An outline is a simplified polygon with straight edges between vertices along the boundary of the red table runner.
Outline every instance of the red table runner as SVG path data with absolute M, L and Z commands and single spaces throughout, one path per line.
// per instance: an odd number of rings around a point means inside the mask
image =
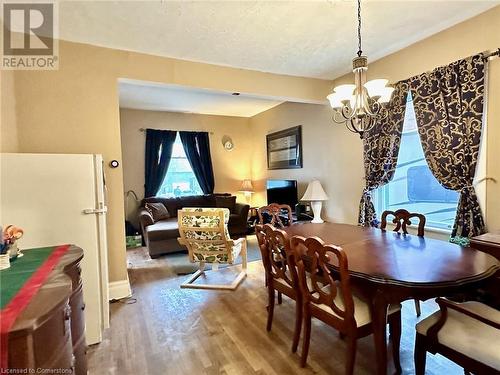
M 0 355 L 0 366 L 2 373 L 7 373 L 8 365 L 8 336 L 9 332 L 17 318 L 28 305 L 33 297 L 37 292 L 59 261 L 62 256 L 68 251 L 70 245 L 62 245 L 56 247 L 49 257 L 45 261 L 30 277 L 23 286 L 9 302 L 0 312 L 0 345 L 2 349 Z

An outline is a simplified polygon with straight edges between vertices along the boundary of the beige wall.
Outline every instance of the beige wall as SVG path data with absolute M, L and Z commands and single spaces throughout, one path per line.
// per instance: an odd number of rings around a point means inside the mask
M 317 106 L 294 103 L 285 103 L 269 110 L 251 119 L 251 125 L 254 132 L 255 149 L 253 159 L 253 175 L 255 179 L 262 181 L 267 178 L 293 178 L 298 180 L 304 190 L 304 185 L 314 177 L 319 178 L 330 198 L 326 205 L 325 215 L 331 220 L 356 223 L 359 200 L 364 183 L 363 179 L 361 140 L 344 127 L 332 123 L 330 109 L 326 106 Z M 500 47 L 500 6 L 373 63 L 369 64 L 369 78 L 386 78 L 393 82 L 430 70 L 436 67 L 485 50 L 494 50 Z M 490 61 L 489 79 L 487 151 L 486 176 L 494 178 L 499 182 L 487 181 L 486 217 L 488 230 L 500 230 L 500 158 L 497 151 L 500 147 L 500 97 L 500 58 Z M 265 134 L 300 124 L 303 125 L 304 168 L 296 170 L 268 171 L 266 167 L 265 150 Z M 352 73 L 334 82 L 335 85 L 353 81 Z M 263 193 L 264 185 L 259 183 L 260 191 L 257 195 L 263 202 L 265 198 Z M 485 182 L 477 186 L 479 190 L 483 189 Z
M 6 85 L 2 83 L 2 98 L 9 96 L 10 100 L 2 100 L 2 134 L 5 128 L 13 135 L 17 130 L 19 142 L 17 149 L 8 149 L 5 140 L 1 142 L 2 151 L 12 151 L 40 153 L 100 153 L 104 156 L 108 189 L 108 233 L 110 281 L 126 280 L 126 257 L 124 240 L 123 168 L 110 169 L 106 163 L 113 159 L 121 160 L 120 124 L 118 102 L 118 78 L 125 78 L 191 86 L 232 92 L 237 91 L 274 97 L 289 98 L 300 101 L 315 102 L 322 99 L 331 85 L 326 81 L 258 72 L 184 61 L 61 41 L 59 45 L 59 71 L 15 71 L 13 82 Z
M 251 178 L 251 165 L 250 165 L 252 146 L 248 139 L 250 131 L 248 118 L 181 113 L 125 109 L 121 109 L 120 113 L 124 186 L 125 191 L 134 190 L 141 199 L 144 193 L 144 169 L 145 133 L 139 131 L 140 128 L 146 128 L 176 130 L 191 130 L 212 132 L 209 136 L 210 140 L 211 153 L 215 179 L 215 192 L 229 192 L 237 195 L 240 200 L 244 201 L 244 197 L 237 193 L 244 178 Z M 225 150 L 222 144 L 223 135 L 231 137 L 235 146 L 232 151 Z
M 0 85 L 1 89 L 0 94 L 0 150 L 3 152 L 17 152 L 19 147 L 18 142 L 18 135 L 16 123 L 15 112 L 11 109 L 15 108 L 14 81 L 14 71 L 0 71 Z
M 363 183 L 362 149 L 359 138 L 346 130 L 343 126 L 332 124 L 330 107 L 323 105 L 293 103 L 284 103 L 250 119 L 253 136 L 254 150 L 252 161 L 252 176 L 258 191 L 253 199 L 259 204 L 266 204 L 265 189 L 265 182 L 266 178 L 287 179 L 296 179 L 299 184 L 299 198 L 304 192 L 309 181 L 315 178 L 320 180 L 330 199 L 324 205 L 324 217 L 331 221 L 357 223 L 357 208 Z M 266 134 L 302 124 L 303 153 L 303 169 L 273 170 L 267 170 L 266 143 Z

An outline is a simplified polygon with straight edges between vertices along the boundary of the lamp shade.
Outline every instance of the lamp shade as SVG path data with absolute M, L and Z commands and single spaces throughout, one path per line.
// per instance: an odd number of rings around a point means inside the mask
M 242 186 L 241 184 L 240 192 L 254 192 L 254 189 L 252 183 L 250 179 L 246 179 L 242 181 Z
M 314 180 L 309 183 L 305 193 L 301 199 L 303 201 L 323 201 L 328 200 L 328 197 L 325 192 L 321 184 L 318 180 Z

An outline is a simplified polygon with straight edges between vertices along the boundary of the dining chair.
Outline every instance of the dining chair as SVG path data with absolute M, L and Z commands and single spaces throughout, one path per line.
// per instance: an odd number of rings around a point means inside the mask
M 181 285 L 181 288 L 212 289 L 235 290 L 246 276 L 247 264 L 247 245 L 246 238 L 240 238 L 236 240 L 231 239 L 228 230 L 227 224 L 229 219 L 230 213 L 229 209 L 225 208 L 184 208 L 178 211 L 178 224 L 180 236 L 178 239 L 179 243 L 187 247 L 189 260 L 193 263 L 199 261 L 199 269 Z M 218 269 L 218 264 L 233 264 L 240 254 L 242 258 L 242 269 L 233 282 L 227 285 L 222 284 L 194 284 L 194 281 L 200 276 L 204 274 L 206 263 L 211 264 L 214 270 Z
M 399 233 L 400 229 L 404 234 L 408 234 L 407 226 L 412 224 L 410 219 L 415 217 L 418 218 L 419 224 L 418 222 L 417 235 L 423 238 L 426 220 L 425 216 L 421 214 L 417 213 L 411 213 L 404 209 L 399 209 L 395 211 L 391 211 L 387 210 L 382 213 L 380 229 L 385 230 L 387 223 L 387 216 L 391 215 L 395 218 L 391 221 L 396 225 L 394 231 Z
M 303 344 L 301 356 L 301 366 L 304 367 L 307 361 L 311 332 L 311 320 L 313 316 L 338 330 L 346 342 L 347 346 L 345 369 L 345 373 L 349 375 L 354 373 L 357 339 L 373 333 L 370 309 L 368 304 L 353 294 L 351 289 L 347 255 L 340 246 L 325 245 L 323 241 L 316 237 L 305 238 L 294 235 L 291 240 L 291 246 L 298 271 L 299 284 L 302 292 L 304 322 L 303 323 L 304 329 Z M 388 321 L 392 342 L 394 363 L 399 374 L 401 371 L 399 356 L 399 351 L 401 332 L 401 305 L 391 305 L 388 310 Z M 335 273 L 327 264 L 334 263 Z
M 415 367 L 416 375 L 425 375 L 426 352 L 434 354 L 438 353 L 448 358 L 464 368 L 465 373 L 470 372 L 477 375 L 483 375 L 500 374 L 500 311 L 479 302 L 473 301 L 458 303 L 442 298 L 437 298 L 436 301 L 441 309 L 416 324 L 415 359 Z
M 266 330 L 270 331 L 272 327 L 276 291 L 278 294 L 278 304 L 282 304 L 282 294 L 296 301 L 295 308 L 295 323 L 293 340 L 292 345 L 292 352 L 296 352 L 299 341 L 302 323 L 302 297 L 298 283 L 298 278 L 293 256 L 290 247 L 288 236 L 283 230 L 277 229 L 270 224 L 260 225 L 256 225 L 256 234 L 260 249 L 265 270 L 266 280 L 266 284 L 268 291 L 268 304 L 267 308 L 268 314 Z
M 266 224 L 266 219 L 270 218 L 270 224 L 276 227 L 283 228 L 289 226 L 293 223 L 292 209 L 289 205 L 283 204 L 272 203 L 268 205 L 258 208 L 257 212 L 260 225 L 261 224 Z
M 414 217 L 418 219 L 418 223 L 417 234 L 420 238 L 424 236 L 424 231 L 426 220 L 425 216 L 421 214 L 417 213 L 411 213 L 404 209 L 399 209 L 395 211 L 386 210 L 382 213 L 381 220 L 380 229 L 386 231 L 387 221 L 387 216 L 391 215 L 395 218 L 391 221 L 395 226 L 394 231 L 399 233 L 401 230 L 404 234 L 408 234 L 407 226 L 412 224 L 410 219 Z M 415 308 L 417 317 L 421 316 L 420 300 L 414 299 Z

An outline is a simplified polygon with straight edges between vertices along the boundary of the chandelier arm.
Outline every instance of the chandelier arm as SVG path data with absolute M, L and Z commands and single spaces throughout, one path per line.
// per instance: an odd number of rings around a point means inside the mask
M 376 116 L 376 111 L 374 112 L 369 102 L 370 99 L 367 93 L 366 92 L 364 96 L 363 94 L 363 105 L 366 113 L 370 116 Z
M 346 122 L 347 121 L 339 111 L 335 110 L 332 116 L 332 121 L 338 124 L 345 124 Z M 341 116 L 341 118 L 338 117 Z
M 344 105 L 342 108 L 342 116 L 348 121 L 354 118 L 356 114 L 356 106 L 353 107 L 355 108 L 351 108 L 350 105 Z
M 350 131 L 354 133 L 355 133 L 359 134 L 359 130 L 354 126 L 353 121 L 352 119 L 350 120 L 346 123 L 346 128 Z

